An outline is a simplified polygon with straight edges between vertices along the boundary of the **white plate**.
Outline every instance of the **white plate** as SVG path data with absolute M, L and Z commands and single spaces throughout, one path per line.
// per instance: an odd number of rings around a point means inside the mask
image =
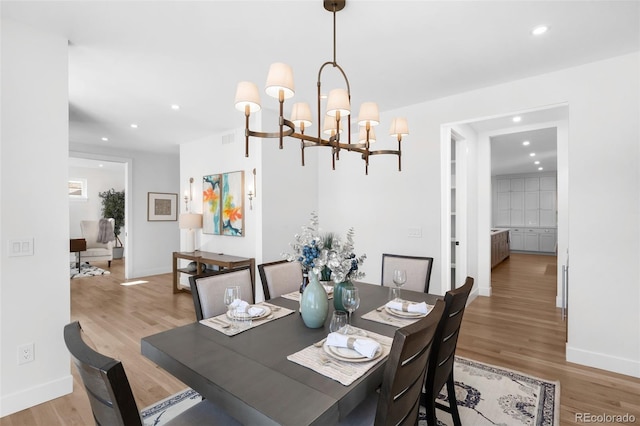
M 348 348 L 330 346 L 325 343 L 323 347 L 326 353 L 332 357 L 342 361 L 353 362 L 366 362 L 374 360 L 378 358 L 382 355 L 382 348 L 380 347 L 376 353 L 373 358 L 368 358 L 360 354 L 356 351 Z
M 255 319 L 261 319 L 266 317 L 271 314 L 271 310 L 268 306 L 262 305 L 250 305 L 247 307 L 247 311 L 251 308 L 257 308 L 262 310 L 261 314 L 256 315 L 254 315 L 250 318 Z M 231 318 L 229 311 L 227 311 L 227 318 Z
M 390 308 L 386 306 L 385 307 L 385 311 L 390 314 L 398 317 L 405 318 L 419 318 L 424 317 L 428 314 L 417 313 L 413 312 L 405 312 L 401 310 L 398 310 Z M 428 310 L 430 310 L 429 307 Z

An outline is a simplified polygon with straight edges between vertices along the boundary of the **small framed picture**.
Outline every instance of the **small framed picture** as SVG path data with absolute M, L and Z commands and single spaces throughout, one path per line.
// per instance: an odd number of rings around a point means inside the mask
M 148 221 L 177 221 L 177 211 L 178 193 L 164 193 L 148 192 Z

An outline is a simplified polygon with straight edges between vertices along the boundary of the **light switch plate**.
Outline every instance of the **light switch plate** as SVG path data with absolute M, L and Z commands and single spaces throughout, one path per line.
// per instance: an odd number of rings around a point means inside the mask
M 32 256 L 34 253 L 34 238 L 19 238 L 17 239 L 12 239 L 8 240 L 8 255 L 13 257 L 18 256 Z

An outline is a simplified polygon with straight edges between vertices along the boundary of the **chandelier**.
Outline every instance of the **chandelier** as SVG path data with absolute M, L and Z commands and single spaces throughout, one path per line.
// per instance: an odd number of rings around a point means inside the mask
M 360 154 L 365 163 L 365 174 L 368 174 L 369 157 L 376 155 L 396 155 L 398 159 L 398 170 L 401 171 L 401 143 L 403 136 L 408 135 L 408 126 L 406 118 L 394 118 L 391 123 L 389 134 L 397 138 L 398 150 L 370 150 L 371 146 L 376 140 L 374 129 L 379 123 L 379 112 L 376 102 L 363 102 L 360 108 L 357 123 L 360 127 L 358 141 L 351 143 L 351 97 L 349 81 L 344 71 L 336 61 L 336 13 L 345 7 L 346 0 L 324 0 L 324 8 L 333 14 L 333 61 L 326 62 L 319 68 L 317 86 L 317 136 L 310 136 L 304 132 L 313 124 L 311 110 L 308 104 L 304 102 L 294 103 L 289 120 L 284 117 L 284 100 L 294 96 L 293 70 L 289 65 L 282 63 L 274 63 L 270 66 L 265 89 L 266 94 L 277 99 L 279 103 L 279 130 L 275 132 L 265 132 L 250 130 L 249 125 L 250 114 L 261 109 L 258 87 L 252 82 L 243 81 L 238 83 L 235 99 L 235 107 L 245 114 L 245 156 L 249 157 L 249 137 L 268 138 L 279 138 L 279 148 L 283 149 L 283 137 L 289 137 L 300 140 L 302 166 L 305 165 L 305 149 L 311 147 L 330 147 L 332 152 L 332 167 L 335 171 L 335 162 L 339 160 L 341 151 L 355 152 Z M 320 127 L 321 119 L 321 79 L 323 70 L 329 65 L 339 70 L 344 79 L 346 88 L 331 89 L 327 99 L 324 125 Z M 340 137 L 346 125 L 347 135 L 346 144 Z

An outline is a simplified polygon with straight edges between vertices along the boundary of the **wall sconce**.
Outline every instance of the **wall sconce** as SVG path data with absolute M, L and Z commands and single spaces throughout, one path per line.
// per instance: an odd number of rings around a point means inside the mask
M 189 191 L 185 190 L 184 196 L 185 204 L 185 211 L 188 213 L 190 209 L 190 205 L 189 204 L 192 200 L 192 194 L 193 194 L 192 190 L 192 186 L 194 179 L 191 177 L 189 180 Z
M 248 196 L 250 204 L 250 209 L 253 210 L 252 203 L 253 198 L 257 197 L 256 180 L 256 170 L 254 167 L 252 171 L 253 177 L 253 186 L 249 186 L 248 191 Z

